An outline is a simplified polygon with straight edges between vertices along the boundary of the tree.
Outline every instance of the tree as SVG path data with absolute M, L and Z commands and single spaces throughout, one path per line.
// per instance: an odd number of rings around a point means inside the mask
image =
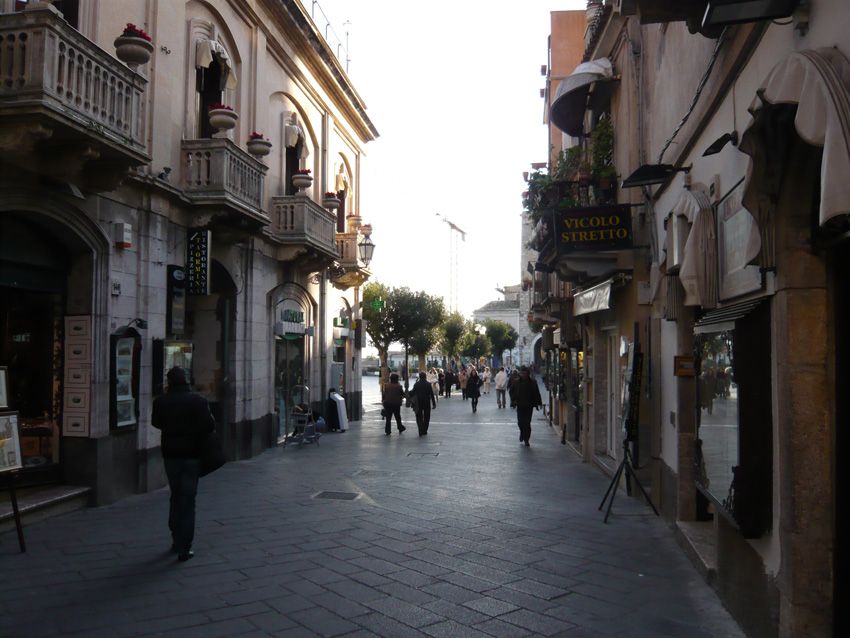
M 492 345 L 493 353 L 498 360 L 498 364 L 501 366 L 503 354 L 506 350 L 510 351 L 515 347 L 519 336 L 516 330 L 508 323 L 498 320 L 486 320 L 484 323 L 486 334 Z
M 380 371 L 379 382 L 382 387 L 386 377 L 387 362 L 388 352 L 391 344 L 398 340 L 393 319 L 387 308 L 391 294 L 391 290 L 379 282 L 370 282 L 363 288 L 362 316 L 366 323 L 366 331 L 374 346 L 378 350 Z
M 429 328 L 420 331 L 413 335 L 410 341 L 410 348 L 413 353 L 419 357 L 419 371 L 423 370 L 426 366 L 426 358 L 428 354 L 433 348 L 439 340 L 439 331 L 435 328 Z
M 479 358 L 488 355 L 492 350 L 492 346 L 489 339 L 486 334 L 479 334 L 474 325 L 469 325 L 460 342 L 460 353 L 467 358 L 472 360 L 477 365 Z
M 441 347 L 449 359 L 456 357 L 459 351 L 459 343 L 465 331 L 465 321 L 462 315 L 458 312 L 454 312 L 448 316 L 441 326 Z
M 396 338 L 404 346 L 406 363 L 410 348 L 411 340 L 424 330 L 433 330 L 441 323 L 445 315 L 445 311 L 442 298 L 429 295 L 422 291 L 414 292 L 405 287 L 391 290 L 389 313 L 393 321 Z M 405 379 L 405 388 L 409 387 L 406 379 Z

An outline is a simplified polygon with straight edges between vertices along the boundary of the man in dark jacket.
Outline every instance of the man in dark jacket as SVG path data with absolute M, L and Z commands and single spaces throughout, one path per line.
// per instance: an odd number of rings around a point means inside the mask
M 403 426 L 400 413 L 401 407 L 406 396 L 404 389 L 399 383 L 399 375 L 393 372 L 390 376 L 390 380 L 384 387 L 382 399 L 386 420 L 385 429 L 385 433 L 388 437 L 391 433 L 391 421 L 393 416 L 395 416 L 398 432 L 401 433 L 405 431 L 405 426 Z
M 520 441 L 525 443 L 526 448 L 530 446 L 531 420 L 533 409 L 542 407 L 542 400 L 536 380 L 530 377 L 528 366 L 521 366 L 519 376 L 510 385 L 509 390 L 512 408 L 516 408 L 518 426 L 520 430 Z
M 436 409 L 436 398 L 434 394 L 432 385 L 427 380 L 427 376 L 425 372 L 419 372 L 419 378 L 411 390 L 411 395 L 415 402 L 415 411 L 419 436 L 427 435 L 429 426 L 431 409 Z
M 192 392 L 183 369 L 175 366 L 167 372 L 168 388 L 167 394 L 159 396 L 154 400 L 151 420 L 153 426 L 162 431 L 161 448 L 171 493 L 169 519 L 169 527 L 173 538 L 172 550 L 178 554 L 178 559 L 185 562 L 194 556 L 191 549 L 194 535 L 195 517 L 195 501 L 200 471 L 201 448 L 204 437 L 215 430 L 215 422 L 206 399 L 196 393 Z

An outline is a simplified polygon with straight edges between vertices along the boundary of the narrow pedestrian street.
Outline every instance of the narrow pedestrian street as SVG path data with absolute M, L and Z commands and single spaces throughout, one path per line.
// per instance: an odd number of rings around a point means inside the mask
M 201 481 L 194 559 L 181 564 L 168 552 L 167 489 L 123 499 L 113 505 L 82 510 L 29 525 L 25 530 L 28 552 L 19 555 L 14 532 L 0 535 L 3 569 L 1 635 L 16 638 L 47 636 L 366 636 L 594 636 L 735 637 L 743 635 L 676 544 L 668 525 L 639 502 L 619 493 L 607 526 L 597 508 L 609 479 L 565 448 L 538 412 L 534 419 L 530 449 L 519 445 L 514 411 L 497 409 L 494 393 L 482 397 L 477 415 L 457 393 L 434 410 L 429 436 L 419 438 L 411 410 L 403 409 L 407 432 L 386 437 L 373 399 L 367 396 L 365 420 L 345 433 L 329 433 L 316 445 L 272 449 L 250 460 L 232 463 Z

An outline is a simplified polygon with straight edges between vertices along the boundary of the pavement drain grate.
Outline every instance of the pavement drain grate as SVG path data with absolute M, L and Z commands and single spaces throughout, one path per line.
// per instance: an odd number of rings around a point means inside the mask
M 406 455 L 409 457 L 435 457 L 439 456 L 439 452 L 432 452 L 424 453 L 414 452 L 410 452 Z
M 365 469 L 359 471 L 354 474 L 354 476 L 365 477 L 389 477 L 395 474 L 393 472 L 382 470 L 373 470 Z
M 326 499 L 341 500 L 355 500 L 360 494 L 356 493 L 344 492 L 328 491 L 324 491 L 317 494 L 314 498 Z

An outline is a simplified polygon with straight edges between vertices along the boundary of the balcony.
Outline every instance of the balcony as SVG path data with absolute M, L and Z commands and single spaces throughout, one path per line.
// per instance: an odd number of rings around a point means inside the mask
M 185 140 L 181 143 L 182 187 L 187 197 L 197 206 L 215 209 L 214 216 L 219 217 L 224 216 L 242 226 L 246 225 L 255 229 L 269 224 L 270 218 L 262 208 L 264 179 L 267 167 L 227 138 L 210 138 L 208 139 Z
M 144 93 L 147 80 L 69 26 L 53 9 L 34 9 L 0 15 L 0 160 L 42 176 L 76 185 L 93 192 L 107 191 L 115 188 L 131 169 L 150 162 L 145 145 L 145 116 Z
M 360 239 L 360 235 L 356 230 L 348 232 L 336 234 L 336 243 L 339 255 L 338 267 L 331 271 L 331 281 L 334 286 L 342 290 L 361 285 L 371 276 L 371 272 L 367 270 L 360 260 L 359 255 L 358 243 Z
M 315 268 L 327 267 L 339 258 L 336 240 L 336 216 L 305 195 L 273 197 L 271 207 L 271 225 L 268 231 L 269 237 L 279 245 L 277 257 L 280 261 L 293 261 L 295 257 L 313 259 Z

